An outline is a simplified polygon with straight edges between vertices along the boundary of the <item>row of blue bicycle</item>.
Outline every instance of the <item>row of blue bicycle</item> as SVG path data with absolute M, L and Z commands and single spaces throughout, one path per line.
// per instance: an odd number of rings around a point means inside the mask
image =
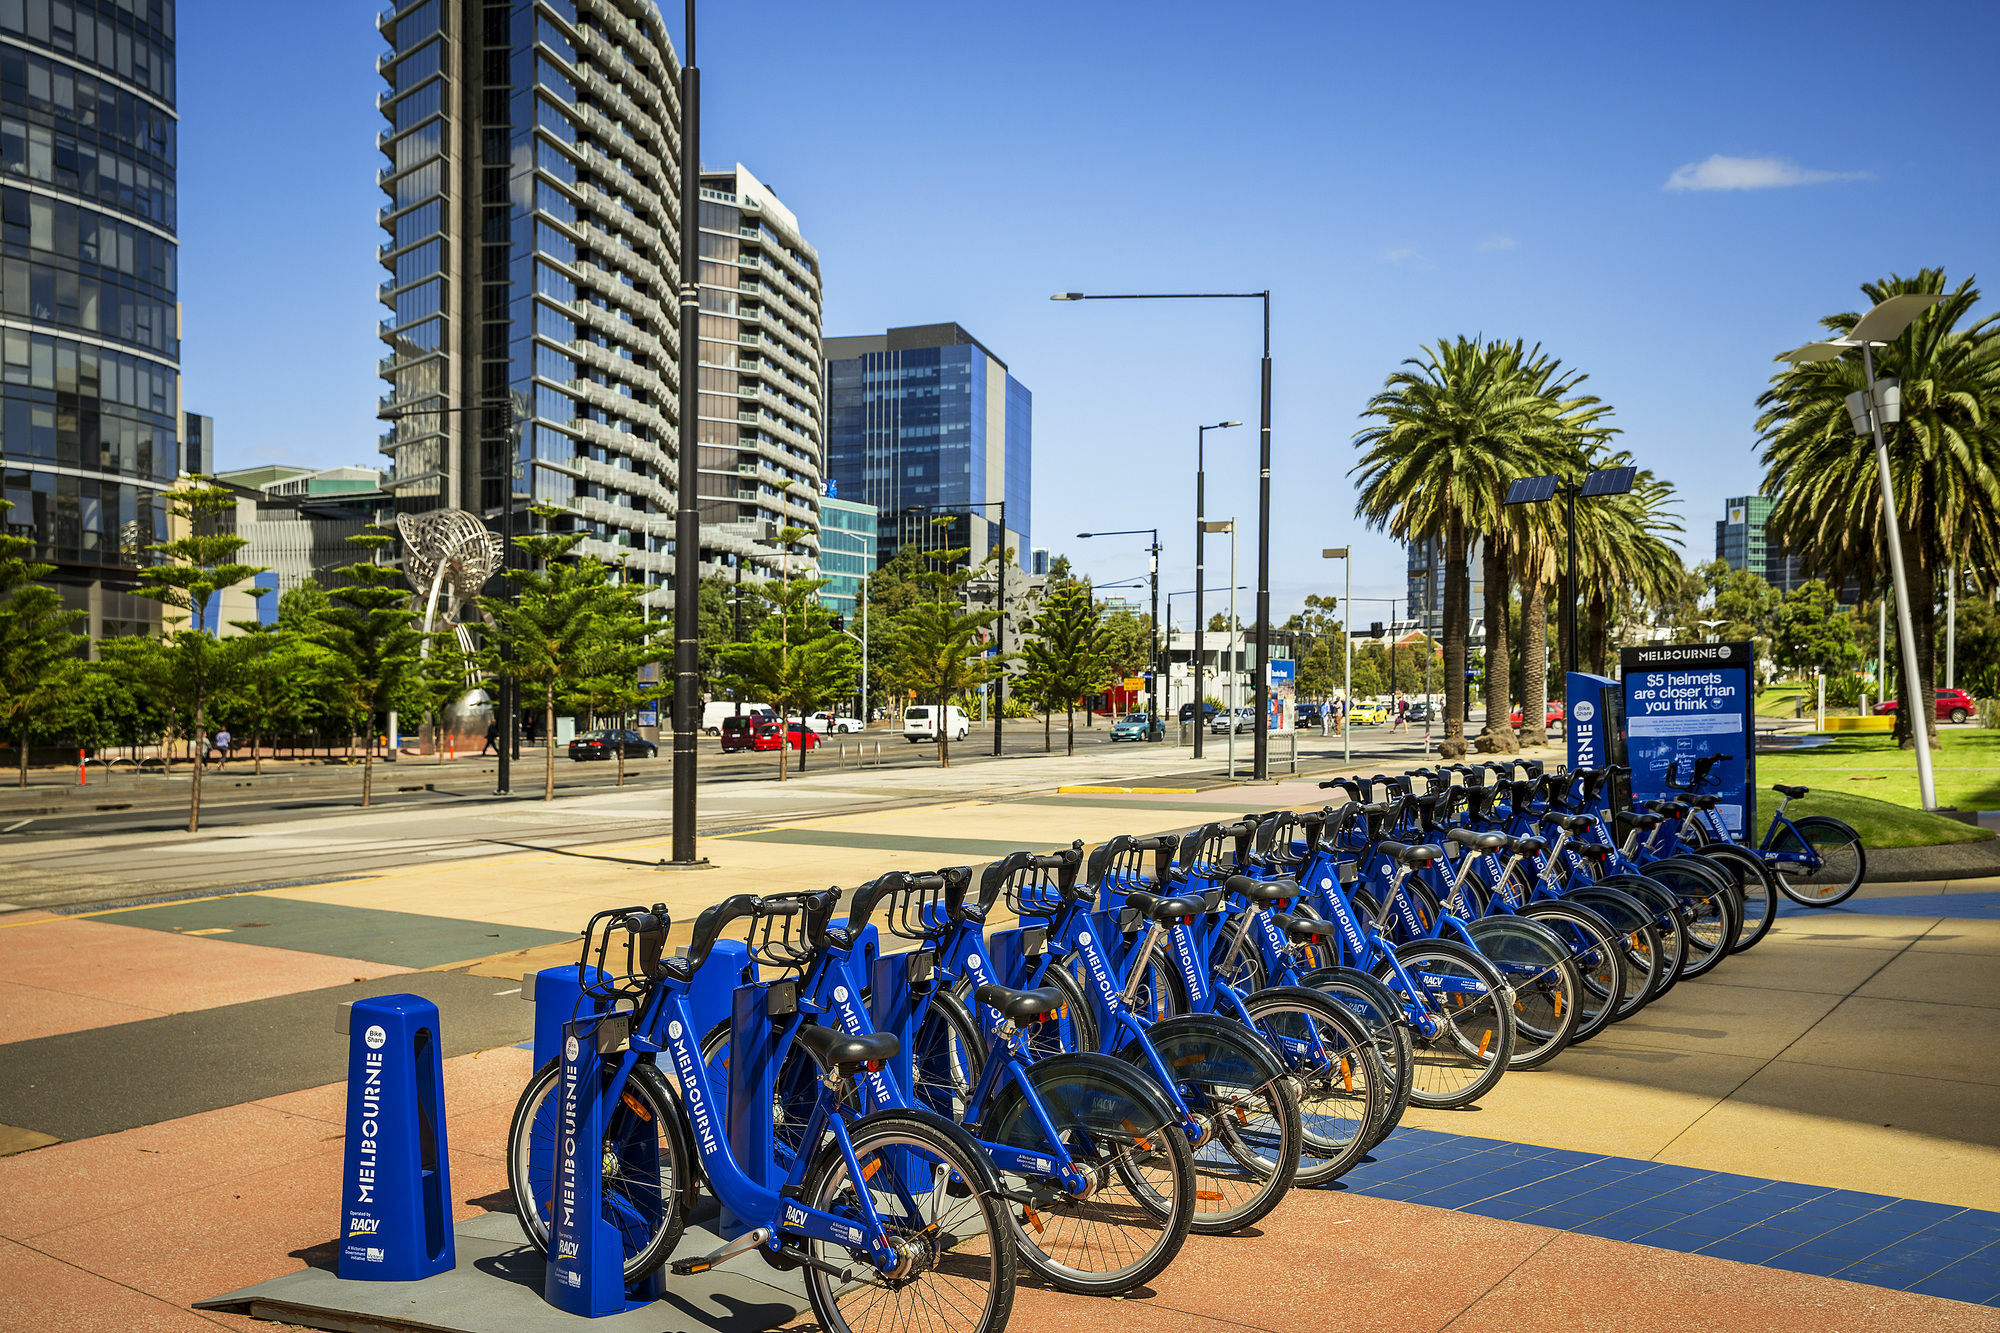
M 1781 892 L 1815 902 L 1860 882 L 1860 847 L 1777 814 L 1762 846 L 1731 841 L 1698 765 L 1680 799 L 1617 808 L 1620 773 L 1489 764 L 1321 783 L 1347 798 L 1313 813 L 1281 810 L 1176 836 L 1116 837 L 1090 851 L 1017 852 L 983 867 L 888 873 L 856 889 L 732 897 L 701 912 L 684 955 L 664 957 L 670 923 L 662 906 L 601 912 L 586 929 L 579 971 L 586 1002 L 616 1018 L 616 1040 L 598 1043 L 606 1118 L 601 1209 L 622 1237 L 626 1279 L 696 1273 L 748 1252 L 802 1277 L 825 1329 L 1002 1329 L 1020 1264 L 1063 1291 L 1118 1296 L 1145 1284 L 1171 1262 L 1189 1232 L 1229 1234 L 1265 1218 L 1292 1186 L 1334 1181 L 1395 1128 L 1407 1106 L 1464 1107 L 1513 1070 L 1538 1067 L 1763 938 Z M 548 1062 L 524 1089 L 509 1136 L 509 1183 L 530 1241 L 547 1248 L 555 1189 L 560 1061 Z M 728 1241 L 709 1255 L 669 1260 L 705 1190 L 720 1208 Z M 728 1015 L 697 1018 L 700 986 L 724 968 L 733 991 Z

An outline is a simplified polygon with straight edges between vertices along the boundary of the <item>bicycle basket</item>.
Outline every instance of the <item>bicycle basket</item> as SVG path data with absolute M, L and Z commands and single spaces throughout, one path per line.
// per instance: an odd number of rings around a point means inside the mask
M 601 911 L 591 917 L 583 933 L 578 975 L 580 990 L 606 1005 L 621 1001 L 639 1001 L 661 976 L 664 947 L 672 923 L 667 908 L 661 903 L 649 908 L 637 906 Z
M 760 964 L 783 970 L 800 970 L 810 964 L 823 945 L 827 922 L 842 892 L 836 887 L 827 890 L 768 895 L 760 899 L 760 913 L 751 920 L 746 935 L 746 948 Z

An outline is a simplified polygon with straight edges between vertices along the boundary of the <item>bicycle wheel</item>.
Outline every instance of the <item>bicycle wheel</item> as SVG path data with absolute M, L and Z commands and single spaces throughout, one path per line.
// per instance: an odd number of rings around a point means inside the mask
M 881 1272 L 862 1245 L 848 1246 L 816 1239 L 804 1243 L 811 1260 L 802 1270 L 812 1309 L 826 1333 L 933 1333 L 1002 1333 L 1012 1307 L 1017 1269 L 1003 1202 L 978 1190 L 953 1189 L 953 1181 L 976 1181 L 980 1175 L 958 1144 L 934 1125 L 893 1110 L 862 1118 L 849 1131 L 861 1181 L 855 1181 L 837 1141 L 823 1146 L 804 1184 L 804 1202 L 817 1209 L 861 1222 L 860 1191 L 864 1190 L 900 1260 L 893 1272 Z
M 1021 1259 L 1057 1288 L 1085 1295 L 1122 1295 L 1154 1278 L 1180 1250 L 1196 1208 L 1193 1156 L 1170 1105 L 1130 1065 L 1098 1055 L 1060 1054 L 1022 1071 L 1069 1157 L 1085 1172 L 1089 1183 L 1083 1194 L 1056 1176 L 1002 1179 L 1010 1190 L 1037 1196 L 1033 1205 L 1016 1200 L 1008 1206 Z M 1052 1148 L 1032 1103 L 1014 1080 L 1007 1080 L 977 1121 L 982 1140 L 1036 1153 Z
M 1600 914 L 1578 904 L 1546 901 L 1522 907 L 1519 914 L 1552 930 L 1568 952 L 1578 975 L 1578 1017 L 1569 1039 L 1571 1046 L 1590 1039 L 1611 1023 L 1627 988 L 1626 965 L 1617 934 Z
M 1345 1009 L 1320 993 L 1300 987 L 1277 987 L 1253 993 L 1243 1000 L 1255 1028 L 1280 1056 L 1299 1102 L 1303 1139 L 1296 1179 L 1303 1184 L 1320 1184 L 1340 1177 L 1367 1153 L 1382 1103 L 1393 1096 L 1389 1079 L 1379 1062 L 1365 1026 Z
M 1553 932 L 1536 921 L 1521 917 L 1501 916 L 1472 921 L 1466 928 L 1480 954 L 1498 970 L 1511 990 L 1515 1039 L 1508 1063 L 1509 1069 L 1531 1069 L 1543 1066 L 1563 1051 L 1581 1014 L 1581 984 L 1567 948 Z
M 1227 984 L 1243 995 L 1265 988 L 1268 983 L 1262 956 L 1253 938 L 1244 941 L 1239 951 L 1237 944 L 1248 929 L 1248 916 L 1239 914 L 1227 921 L 1220 932 L 1210 960 L 1211 974 L 1214 980 Z
M 1642 868 L 1645 877 L 1663 885 L 1683 904 L 1688 957 L 1680 978 L 1693 979 L 1708 973 L 1725 958 L 1741 933 L 1742 915 L 1740 896 L 1730 875 L 1702 858 L 1676 856 L 1649 863 Z
M 818 1067 L 804 1051 L 795 1045 L 788 1049 L 773 1077 L 771 1120 L 773 1148 L 781 1165 L 788 1167 L 804 1150 L 803 1138 L 820 1091 Z M 716 1085 L 726 1095 L 730 1054 L 730 1025 L 727 1019 L 711 1029 L 701 1042 L 700 1056 Z
M 1710 842 L 1697 853 L 1704 859 L 1713 861 L 1732 877 L 1741 895 L 1743 923 L 1737 940 L 1731 949 L 1732 954 L 1747 951 L 1761 941 L 1774 924 L 1779 893 L 1775 877 L 1754 852 L 1733 843 Z
M 601 1213 L 618 1228 L 623 1246 L 625 1280 L 629 1285 L 645 1277 L 667 1259 L 679 1239 L 685 1219 L 682 1201 L 692 1163 L 685 1162 L 671 1126 L 679 1122 L 669 1087 L 652 1064 L 636 1064 L 605 1129 Z M 507 1150 L 508 1181 L 516 1212 L 529 1243 L 546 1255 L 555 1182 L 560 1098 L 560 1062 L 551 1060 L 536 1071 L 520 1096 L 510 1126 Z
M 1642 904 L 1657 935 L 1661 964 L 1654 969 L 1649 1002 L 1665 995 L 1679 980 L 1686 963 L 1689 948 L 1681 904 L 1665 887 L 1640 874 L 1621 873 L 1605 877 L 1599 885 L 1617 888 Z
M 1430 1109 L 1455 1109 L 1469 1104 L 1490 1090 L 1505 1073 L 1514 1042 L 1513 1013 L 1501 975 L 1478 953 L 1452 941 L 1424 940 L 1398 947 L 1395 957 L 1419 989 L 1408 998 L 1433 1030 L 1427 1033 L 1420 1026 L 1413 1030 L 1413 1104 Z M 1397 989 L 1386 961 L 1375 970 L 1376 978 Z
M 1187 1012 L 1188 1004 L 1180 982 L 1161 949 L 1150 958 L 1131 1007 L 1134 1014 L 1145 1022 L 1157 1022 Z M 1076 994 L 1085 994 L 1082 957 L 1078 955 L 1070 959 L 1065 972 Z M 1095 1009 L 1090 1009 L 1088 1019 L 1093 1036 L 1097 1032 L 1098 1016 Z M 1051 967 L 1050 976 L 1058 970 Z M 1095 1042 L 1087 1049 L 1095 1049 Z
M 1370 1150 L 1386 1138 L 1398 1124 L 1410 1101 L 1414 1062 L 1410 1026 L 1400 1002 L 1388 988 L 1368 974 L 1354 968 L 1331 966 L 1318 968 L 1299 977 L 1299 984 L 1327 995 L 1360 1019 L 1372 1037 L 1378 1057 L 1389 1077 L 1391 1094 L 1370 1134 Z
M 963 1121 L 986 1059 L 987 1045 L 974 1020 L 954 995 L 941 994 L 931 997 L 922 1020 L 911 1039 L 911 1100 L 915 1105 L 955 1121 Z
M 1625 971 L 1625 987 L 1613 1011 L 1612 1022 L 1625 1020 L 1649 1003 L 1657 987 L 1658 973 L 1673 967 L 1654 924 L 1651 912 L 1644 902 L 1616 886 L 1596 885 L 1566 892 L 1559 902 L 1580 906 L 1599 915 L 1612 927 Z
M 1866 870 L 1866 853 L 1857 832 L 1843 821 L 1825 816 L 1806 816 L 1781 829 L 1770 850 L 1781 854 L 1813 856 L 1819 862 L 1779 861 L 1772 866 L 1781 892 L 1802 906 L 1825 907 L 1841 904 L 1859 888 Z
M 1145 1038 L 1171 1075 L 1174 1092 L 1194 1122 L 1196 1213 L 1190 1228 L 1199 1234 L 1227 1234 L 1262 1219 L 1277 1205 L 1294 1180 L 1300 1159 L 1302 1132 L 1299 1105 L 1277 1057 L 1253 1031 L 1239 1023 L 1210 1015 L 1181 1015 L 1151 1027 Z M 1136 1039 L 1117 1054 L 1120 1059 L 1149 1072 L 1154 1065 Z

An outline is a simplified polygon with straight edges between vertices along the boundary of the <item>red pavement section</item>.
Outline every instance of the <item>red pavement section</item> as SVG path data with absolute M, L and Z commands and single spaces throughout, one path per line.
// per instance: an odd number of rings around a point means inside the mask
M 11 913 L 0 920 L 0 1030 L 13 1042 L 338 985 L 408 971 L 398 966 L 124 926 L 113 915 L 94 920 Z
M 1191 1239 L 1151 1291 L 1119 1302 L 1092 1301 L 1023 1286 L 1012 1326 L 1041 1333 L 1261 1329 L 1295 1333 L 1437 1330 L 1587 1330 L 1591 1333 L 1775 1329 L 1805 1333 L 1881 1329 L 2000 1333 L 1999 1310 L 1336 1191 L 1299 1191 L 1252 1235 Z M 345 1087 L 331 1085 L 0 1160 L 0 1330 L 270 1329 L 254 1320 L 188 1311 L 191 1302 L 330 1260 L 336 1231 Z M 444 1069 L 456 1217 L 507 1207 L 503 1150 L 512 1107 L 530 1068 L 527 1052 L 505 1048 L 447 1060 Z

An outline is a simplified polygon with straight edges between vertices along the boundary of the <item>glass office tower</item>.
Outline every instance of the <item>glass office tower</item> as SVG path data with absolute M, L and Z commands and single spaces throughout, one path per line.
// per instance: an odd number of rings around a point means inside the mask
M 397 512 L 459 507 L 499 525 L 508 473 L 515 472 L 515 532 L 528 529 L 527 500 L 559 507 L 555 530 L 584 533 L 581 552 L 619 561 L 648 585 L 647 602 L 667 605 L 678 446 L 679 120 L 677 55 L 652 0 L 403 0 L 377 19 L 389 49 L 381 57 L 383 231 L 383 411 L 400 415 L 381 438 Z M 530 418 L 510 459 L 506 403 L 511 393 L 525 398 Z
M 51 581 L 71 608 L 89 613 L 77 627 L 95 637 L 146 632 L 160 626 L 160 606 L 132 595 L 136 569 L 152 560 L 144 548 L 167 537 L 165 494 L 180 470 L 179 312 L 177 303 L 175 17 L 173 0 L 0 0 L 0 368 L 0 496 L 13 503 L 4 520 L 8 532 L 33 539 L 35 558 L 57 566 Z
M 845 616 L 856 616 L 861 592 L 877 565 L 879 515 L 874 506 L 826 495 L 819 501 L 822 521 L 819 576 L 827 581 L 817 596 L 820 603 Z
M 1792 591 L 1805 581 L 1797 557 L 1788 555 L 1781 545 L 1767 536 L 1767 524 L 1774 502 L 1764 495 L 1729 498 L 1725 502 L 1725 519 L 1716 522 L 1716 559 L 1723 561 L 1733 570 L 1751 570 L 1763 577 L 1771 586 L 1785 592 Z
M 1005 500 L 1006 544 L 1022 567 L 1029 558 L 1032 394 L 1009 373 L 1005 364 L 956 323 L 889 329 L 886 334 L 826 339 L 829 409 L 829 471 L 842 497 L 875 505 L 882 515 L 880 557 L 885 562 L 906 544 L 950 548 L 969 547 L 981 560 L 1000 544 L 998 507 L 962 510 L 949 524 L 938 525 L 926 507 L 952 508 Z

